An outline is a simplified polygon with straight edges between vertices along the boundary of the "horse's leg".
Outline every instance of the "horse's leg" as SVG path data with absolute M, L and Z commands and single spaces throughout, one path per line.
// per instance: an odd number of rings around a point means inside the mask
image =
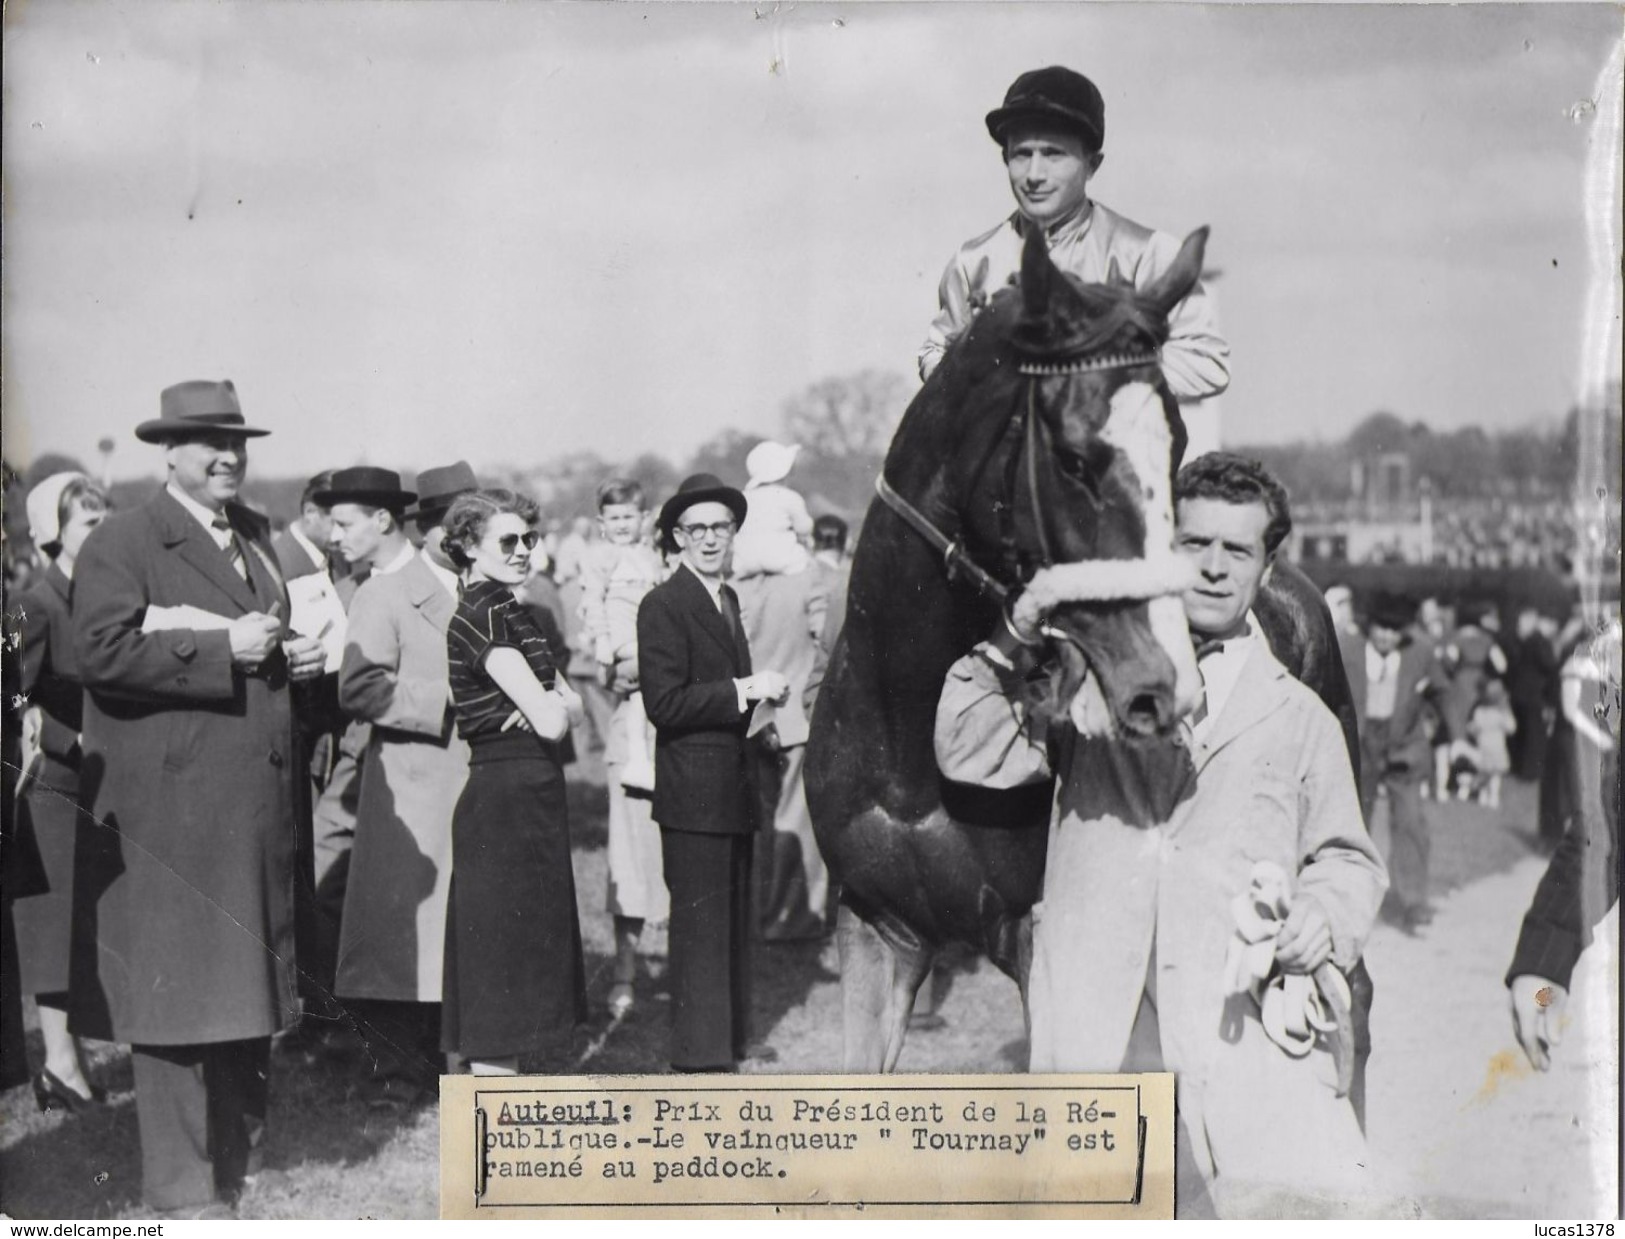
M 887 1073 L 894 1072 L 905 1040 L 916 997 L 922 983 L 931 970 L 936 953 L 926 947 L 906 948 L 893 943 L 884 943 L 892 960 L 890 995 L 887 1011 L 887 1032 L 882 1070 Z
M 893 1071 L 902 1048 L 916 992 L 930 968 L 933 954 L 923 943 L 903 945 L 891 942 L 843 901 L 837 917 L 837 936 L 841 960 L 844 1036 L 844 1070 L 869 1073 Z
M 1032 920 L 1030 913 L 1021 918 L 1016 927 L 1016 976 L 1022 1007 L 1024 1027 L 1029 1054 L 1031 1047 L 1031 1012 L 1029 999 L 1030 973 L 1033 954 Z
M 850 1073 L 874 1073 L 881 1070 L 886 1046 L 884 1030 L 885 1008 L 890 989 L 891 951 L 874 927 L 864 920 L 843 900 L 837 913 L 837 940 L 840 958 L 843 1011 L 843 1069 Z

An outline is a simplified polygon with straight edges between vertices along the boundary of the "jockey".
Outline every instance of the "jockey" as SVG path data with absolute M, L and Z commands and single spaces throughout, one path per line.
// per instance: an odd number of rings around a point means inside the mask
M 1018 210 L 998 225 L 962 245 L 947 265 L 939 286 L 939 311 L 917 358 L 921 379 L 929 378 L 949 344 L 966 331 L 975 313 L 995 292 L 1017 279 L 1025 233 L 1035 227 L 1043 230 L 1056 266 L 1088 283 L 1107 283 L 1113 262 L 1122 278 L 1144 289 L 1171 265 L 1181 246 L 1174 237 L 1139 225 L 1088 198 L 1088 182 L 1103 163 L 1104 109 L 1101 93 L 1088 78 L 1059 65 L 1023 73 L 1009 88 L 1002 106 L 986 116 L 989 133 L 1000 144 Z M 1229 381 L 1229 346 L 1218 330 L 1214 308 L 1200 281 L 1169 316 L 1169 337 L 1162 351 L 1162 368 L 1172 393 L 1183 403 L 1200 400 L 1223 392 Z

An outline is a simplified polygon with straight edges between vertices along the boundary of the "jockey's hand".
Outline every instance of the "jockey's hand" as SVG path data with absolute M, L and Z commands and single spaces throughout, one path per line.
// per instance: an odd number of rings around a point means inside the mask
M 1331 957 L 1332 940 L 1329 922 L 1318 900 L 1301 892 L 1294 902 L 1276 939 L 1275 959 L 1284 972 L 1308 974 Z
M 1541 1071 L 1548 1071 L 1550 1064 L 1550 1050 L 1561 1042 L 1563 1014 L 1567 996 L 1566 989 L 1542 977 L 1534 975 L 1519 975 L 1512 979 L 1509 991 L 1515 1036 L 1532 1066 Z

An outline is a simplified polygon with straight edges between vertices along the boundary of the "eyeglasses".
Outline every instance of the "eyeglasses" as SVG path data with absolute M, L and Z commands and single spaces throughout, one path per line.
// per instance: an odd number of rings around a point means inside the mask
M 720 540 L 732 535 L 737 527 L 735 521 L 729 520 L 708 524 L 697 523 L 677 526 L 691 541 L 700 542 L 709 534 Z
M 527 551 L 534 549 L 540 540 L 540 533 L 535 530 L 528 530 L 521 534 L 512 533 L 503 535 L 498 538 L 497 544 L 502 555 L 511 557 L 521 542 Z

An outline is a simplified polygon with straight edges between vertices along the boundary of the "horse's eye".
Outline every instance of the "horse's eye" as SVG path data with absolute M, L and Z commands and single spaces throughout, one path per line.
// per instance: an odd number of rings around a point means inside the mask
M 1091 441 L 1080 449 L 1060 449 L 1056 453 L 1059 466 L 1068 476 L 1094 490 L 1098 484 L 1098 480 L 1110 464 L 1111 448 L 1097 441 Z
M 1085 455 L 1081 455 L 1068 451 L 1057 451 L 1056 456 L 1059 469 L 1070 481 L 1082 489 L 1086 496 L 1093 500 L 1098 500 L 1098 475 L 1090 459 Z

